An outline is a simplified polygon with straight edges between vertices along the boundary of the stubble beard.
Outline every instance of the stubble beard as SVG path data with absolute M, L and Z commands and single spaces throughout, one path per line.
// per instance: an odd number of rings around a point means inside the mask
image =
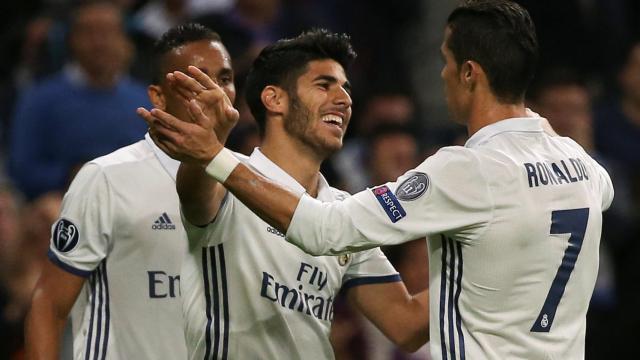
M 290 97 L 290 111 L 284 122 L 285 129 L 289 135 L 302 143 L 311 150 L 323 160 L 330 156 L 341 148 L 341 145 L 337 147 L 318 136 L 314 136 L 312 129 L 313 125 L 314 117 L 311 111 L 300 100 L 295 94 Z

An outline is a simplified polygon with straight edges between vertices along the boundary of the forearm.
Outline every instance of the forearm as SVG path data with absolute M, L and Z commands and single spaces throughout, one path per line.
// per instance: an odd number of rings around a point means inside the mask
M 414 315 L 407 318 L 407 327 L 413 329 L 412 334 L 407 342 L 407 347 L 410 352 L 415 351 L 428 341 L 430 336 L 429 329 L 429 294 L 428 289 L 418 294 L 413 295 L 408 306 L 411 310 L 410 313 Z
M 60 341 L 63 330 L 67 320 L 67 314 L 63 314 L 55 308 L 54 304 L 45 296 L 41 290 L 37 289 L 34 293 L 30 310 L 25 321 L 25 344 L 27 359 L 35 360 L 48 359 L 57 359 L 60 351 Z
M 334 255 L 367 249 L 384 245 L 389 237 L 379 234 L 364 234 L 354 223 L 344 206 L 344 202 L 327 202 L 323 203 L 312 198 L 291 192 L 263 177 L 240 163 L 225 179 L 224 186 L 249 208 L 266 222 L 286 234 L 286 240 L 299 247 L 304 251 L 315 256 L 326 255 Z
M 414 352 L 429 340 L 429 307 L 428 290 L 412 296 L 407 292 L 406 288 L 402 282 L 384 284 L 364 285 L 356 287 L 350 290 L 349 297 L 356 307 L 384 334 L 395 344 L 407 352 Z
M 410 297 L 402 304 L 389 310 L 389 315 L 385 331 L 390 339 L 406 352 L 414 352 L 417 350 L 429 340 L 428 289 L 421 293 Z
M 203 168 L 197 165 L 182 163 L 177 174 L 176 185 L 183 213 L 187 220 L 195 225 L 201 226 L 210 223 L 216 216 L 225 193 L 224 188 L 214 179 L 206 174 Z

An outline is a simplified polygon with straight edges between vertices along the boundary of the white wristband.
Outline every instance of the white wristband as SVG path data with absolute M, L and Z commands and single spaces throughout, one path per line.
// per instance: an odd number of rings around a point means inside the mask
M 205 168 L 205 172 L 212 177 L 222 184 L 225 182 L 230 174 L 240 162 L 229 149 L 223 148 L 211 161 Z

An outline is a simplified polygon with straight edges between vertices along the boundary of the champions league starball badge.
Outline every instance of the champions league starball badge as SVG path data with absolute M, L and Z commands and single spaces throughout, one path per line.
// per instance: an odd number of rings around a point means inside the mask
M 411 175 L 399 185 L 396 191 L 396 196 L 399 200 L 406 201 L 412 201 L 417 199 L 425 193 L 429 186 L 430 182 L 429 177 L 424 173 L 418 172 Z
M 79 232 L 77 226 L 70 221 L 66 219 L 60 219 L 56 224 L 54 228 L 53 237 L 53 241 L 55 248 L 61 252 L 67 252 L 73 249 L 77 245 L 79 236 Z

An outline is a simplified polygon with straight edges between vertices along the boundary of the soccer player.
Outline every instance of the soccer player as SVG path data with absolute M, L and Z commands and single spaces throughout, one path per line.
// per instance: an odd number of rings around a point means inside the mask
M 533 75 L 538 49 L 534 26 L 527 12 L 514 2 L 503 0 L 468 1 L 449 15 L 441 50 L 445 64 L 441 73 L 451 117 L 467 126 L 470 138 L 465 145 L 444 148 L 395 181 L 363 191 L 341 202 L 323 203 L 300 191 L 289 192 L 238 161 L 212 137 L 208 152 L 199 152 L 194 161 L 264 219 L 286 235 L 286 239 L 312 254 L 340 254 L 381 245 L 395 244 L 428 235 L 430 270 L 430 320 L 431 354 L 436 359 L 584 359 L 585 316 L 596 278 L 602 215 L 613 199 L 613 189 L 608 173 L 573 140 L 555 135 L 543 118 L 525 116 L 524 93 Z M 149 123 L 170 126 L 177 121 L 156 110 Z M 195 154 L 195 147 L 177 146 L 172 156 L 184 153 Z M 195 104 L 190 105 L 200 124 L 206 124 L 205 117 Z M 184 132 L 175 138 L 183 142 L 192 135 Z
M 427 341 L 428 291 L 411 297 L 396 271 L 378 248 L 354 254 L 314 257 L 279 239 L 283 234 L 260 219 L 222 186 L 206 175 L 201 166 L 184 163 L 179 169 L 177 186 L 189 240 L 189 255 L 183 267 L 182 278 L 187 342 L 191 359 L 227 358 L 240 359 L 330 359 L 334 356 L 329 339 L 335 299 L 341 288 L 348 291 L 348 299 L 386 335 L 405 350 L 414 351 Z M 296 192 L 305 192 L 318 201 L 327 202 L 345 199 L 348 194 L 330 187 L 319 171 L 322 161 L 340 148 L 351 116 L 350 85 L 344 72 L 355 56 L 347 36 L 316 30 L 302 34 L 294 39 L 282 40 L 265 48 L 255 61 L 246 81 L 247 102 L 264 137 L 262 145 L 249 156 L 239 160 L 268 178 Z M 185 93 L 198 91 L 193 82 L 185 84 Z M 154 137 L 162 138 L 163 129 L 153 128 Z M 199 125 L 184 122 L 179 125 L 195 128 Z M 174 76 L 184 79 L 183 75 L 175 72 Z M 141 108 L 142 115 L 150 115 Z
M 46 265 L 36 287 L 26 325 L 27 354 L 33 359 L 53 359 L 58 357 L 61 333 L 70 311 L 73 328 L 74 359 L 185 359 L 187 354 L 183 333 L 180 282 L 181 264 L 187 249 L 186 237 L 181 222 L 178 197 L 175 188 L 175 176 L 180 163 L 167 156 L 147 137 L 143 140 L 91 161 L 80 170 L 65 196 L 59 220 L 53 225 L 49 257 L 52 261 Z M 175 70 L 187 71 L 189 64 L 198 67 L 216 81 L 231 102 L 235 96 L 231 63 L 228 53 L 217 34 L 201 26 L 190 24 L 170 30 L 156 43 L 157 81 L 148 87 L 148 94 L 154 105 L 178 116 L 187 116 L 184 98 L 163 75 Z M 216 129 L 224 134 L 226 129 Z

